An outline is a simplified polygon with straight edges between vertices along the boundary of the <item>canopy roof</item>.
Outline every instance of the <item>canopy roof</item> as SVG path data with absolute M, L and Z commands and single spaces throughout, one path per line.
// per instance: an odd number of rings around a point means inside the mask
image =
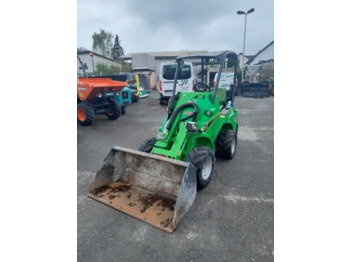
M 182 56 L 178 56 L 176 59 L 177 61 L 181 59 L 192 58 L 202 58 L 207 59 L 205 58 L 211 59 L 211 58 L 215 59 L 215 58 L 220 60 L 223 59 L 224 59 L 229 56 L 229 57 L 233 56 L 234 57 L 238 55 L 235 52 L 228 50 L 225 51 L 222 51 L 210 52 L 194 54 L 186 55 Z

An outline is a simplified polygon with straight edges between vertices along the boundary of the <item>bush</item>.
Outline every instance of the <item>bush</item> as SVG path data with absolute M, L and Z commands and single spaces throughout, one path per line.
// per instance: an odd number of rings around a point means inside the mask
M 122 72 L 132 72 L 132 68 L 130 64 L 123 64 L 122 67 Z
M 95 68 L 95 75 L 112 75 L 116 74 L 120 72 L 120 69 L 117 67 L 113 65 L 107 66 L 109 65 L 98 63 Z

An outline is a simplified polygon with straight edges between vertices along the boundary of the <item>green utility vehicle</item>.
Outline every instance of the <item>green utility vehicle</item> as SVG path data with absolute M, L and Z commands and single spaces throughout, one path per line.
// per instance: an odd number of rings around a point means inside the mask
M 194 202 L 197 190 L 206 187 L 209 183 L 213 174 L 216 156 L 232 160 L 236 151 L 238 127 L 238 115 L 233 103 L 236 86 L 232 84 L 228 90 L 218 87 L 222 71 L 228 58 L 234 58 L 234 72 L 237 72 L 237 55 L 231 51 L 223 52 L 211 52 L 178 57 L 173 90 L 173 94 L 169 101 L 167 115 L 156 136 L 145 141 L 140 147 L 138 151 L 115 146 L 107 155 L 97 172 L 95 178 L 90 187 L 89 196 L 97 200 L 165 231 L 171 233 Z M 202 65 L 201 70 L 201 82 L 195 83 L 194 92 L 181 92 L 175 93 L 178 74 L 186 59 L 199 59 Z M 204 82 L 204 67 L 206 63 L 216 63 L 220 64 L 217 81 L 215 87 L 210 89 Z M 236 83 L 236 74 L 234 74 L 232 83 Z

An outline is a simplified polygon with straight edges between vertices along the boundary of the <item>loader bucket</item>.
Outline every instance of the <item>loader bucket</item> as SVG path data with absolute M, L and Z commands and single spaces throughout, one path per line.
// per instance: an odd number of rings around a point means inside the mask
M 90 184 L 89 197 L 94 199 L 125 213 L 169 233 L 173 232 L 179 222 L 187 212 L 192 205 L 196 195 L 196 171 L 193 165 L 189 163 L 142 152 L 117 146 L 114 146 L 107 155 L 96 173 L 94 181 Z

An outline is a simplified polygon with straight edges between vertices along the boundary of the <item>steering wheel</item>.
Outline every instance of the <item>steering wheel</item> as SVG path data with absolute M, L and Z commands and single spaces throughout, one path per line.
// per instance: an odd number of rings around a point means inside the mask
M 200 82 L 199 82 L 195 84 L 194 87 L 194 91 L 197 92 L 203 92 L 207 90 L 209 91 L 207 92 L 210 92 L 210 88 L 207 84 Z

